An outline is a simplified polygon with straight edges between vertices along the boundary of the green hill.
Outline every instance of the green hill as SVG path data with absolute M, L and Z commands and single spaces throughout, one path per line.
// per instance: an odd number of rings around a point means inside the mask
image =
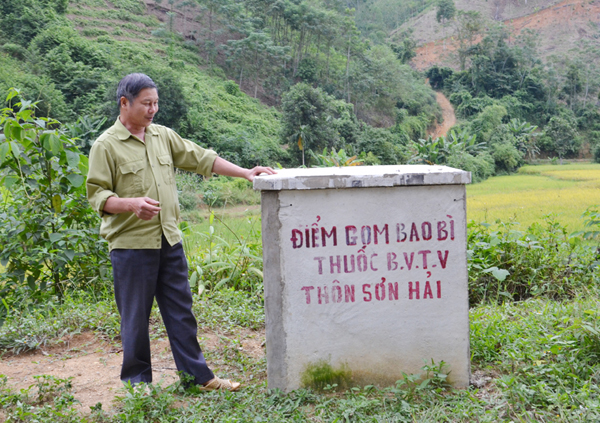
M 114 91 L 119 78 L 130 72 L 145 72 L 159 84 L 161 108 L 156 120 L 177 130 L 184 136 L 224 153 L 244 166 L 265 163 L 298 164 L 300 155 L 289 153 L 286 145 L 302 127 L 308 149 L 343 148 L 355 154 L 373 152 L 369 163 L 395 163 L 408 161 L 406 143 L 421 136 L 442 117 L 434 95 L 422 76 L 400 61 L 389 46 L 375 46 L 362 37 L 356 27 L 353 12 L 334 2 L 246 2 L 220 1 L 145 3 L 134 0 L 53 0 L 0 0 L 0 91 L 17 86 L 25 98 L 38 101 L 38 114 L 51 115 L 69 126 L 71 135 L 88 135 L 83 144 L 89 145 L 96 133 L 116 118 Z M 279 113 L 284 101 L 299 103 L 306 99 L 292 98 L 290 88 L 302 82 L 312 88 L 304 94 L 323 98 L 325 106 L 318 116 Z M 371 126 L 389 128 L 379 149 L 369 146 Z M 333 131 L 327 135 L 320 132 L 314 121 L 328 122 Z M 99 127 L 103 116 L 109 119 Z
M 249 145 L 252 150 L 260 153 L 260 157 L 246 157 L 247 161 L 280 161 L 287 156 L 277 143 L 280 128 L 278 113 L 243 94 L 216 69 L 213 76 L 199 68 L 200 60 L 196 52 L 187 49 L 185 44 L 150 35 L 161 28 L 159 20 L 155 16 L 144 14 L 145 6 L 137 2 L 115 2 L 110 4 L 104 1 L 71 3 L 64 14 L 59 13 L 57 4 L 30 1 L 25 5 L 2 3 L 4 12 L 20 8 L 30 12 L 20 16 L 15 13 L 7 13 L 1 23 L 3 44 L 0 55 L 0 91 L 4 92 L 12 86 L 20 89 L 24 98 L 38 102 L 39 114 L 50 115 L 64 123 L 74 123 L 83 116 L 93 120 L 103 116 L 109 117 L 106 126 L 116 118 L 117 108 L 114 93 L 121 77 L 130 72 L 144 72 L 152 76 L 160 87 L 161 109 L 156 121 L 179 130 L 183 135 L 204 145 L 217 146 L 224 143 Z M 34 21 L 36 12 L 45 17 L 45 22 Z M 18 35 L 10 28 L 20 28 Z

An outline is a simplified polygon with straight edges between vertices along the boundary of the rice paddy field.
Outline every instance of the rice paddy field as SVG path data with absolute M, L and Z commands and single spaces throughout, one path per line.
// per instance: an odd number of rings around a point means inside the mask
M 467 217 L 469 221 L 493 223 L 497 220 L 518 222 L 524 229 L 547 214 L 556 214 L 556 219 L 570 231 L 583 230 L 582 214 L 589 206 L 600 205 L 600 164 L 589 163 L 558 165 L 532 165 L 522 167 L 517 174 L 493 177 L 483 182 L 467 186 Z

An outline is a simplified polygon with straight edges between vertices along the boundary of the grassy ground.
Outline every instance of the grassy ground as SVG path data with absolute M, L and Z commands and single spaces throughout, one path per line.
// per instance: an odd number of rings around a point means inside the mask
M 526 166 L 520 169 L 518 174 L 491 178 L 481 183 L 467 186 L 467 215 L 469 220 L 492 223 L 497 219 L 504 221 L 514 220 L 520 223 L 522 227 L 527 227 L 547 214 L 553 213 L 557 215 L 557 219 L 571 231 L 581 230 L 584 226 L 580 215 L 590 206 L 600 204 L 600 198 L 598 194 L 600 186 L 600 164 L 581 164 Z
M 470 312 L 471 330 L 472 386 L 465 390 L 454 390 L 446 386 L 438 365 L 425 367 L 419 381 L 411 376 L 391 387 L 358 387 L 338 392 L 331 386 L 320 392 L 304 388 L 287 394 L 269 390 L 265 383 L 266 365 L 265 360 L 250 360 L 235 348 L 235 337 L 230 338 L 232 347 L 220 356 L 211 354 L 210 360 L 231 369 L 231 376 L 248 381 L 242 391 L 236 394 L 184 392 L 178 385 L 155 384 L 148 389 L 124 389 L 119 393 L 118 412 L 108 414 L 98 405 L 87 411 L 76 408 L 77 392 L 73 392 L 68 381 L 47 377 L 32 385 L 30 389 L 17 392 L 9 389 L 0 375 L 0 422 L 3 416 L 9 421 L 67 422 L 156 422 L 160 421 L 263 422 L 514 422 L 591 422 L 600 419 L 600 359 L 600 342 L 598 320 L 599 299 L 589 295 L 565 303 L 534 298 L 525 302 L 475 307 Z M 25 314 L 15 331 L 24 330 L 34 337 L 80 330 L 85 327 L 114 334 L 119 324 L 113 307 L 105 301 L 98 302 L 98 309 L 77 299 L 71 299 L 63 306 L 51 305 L 45 313 Z M 201 312 L 201 326 L 215 327 L 227 338 L 233 326 L 250 328 L 262 325 L 262 307 L 249 296 L 223 291 L 215 296 Z M 235 316 L 235 321 L 225 323 L 224 316 Z
M 235 329 L 264 332 L 264 313 L 258 277 L 250 278 L 247 269 L 259 265 L 260 222 L 257 209 L 245 206 L 225 212 L 219 208 L 214 210 L 220 220 L 201 212 L 187 237 L 189 245 L 199 254 L 191 260 L 192 270 L 196 264 L 205 269 L 203 276 L 209 288 L 210 277 L 230 272 L 232 281 L 239 280 L 241 291 L 225 289 L 207 290 L 195 297 L 194 306 L 201 328 L 210 328 L 229 340 L 231 347 L 224 352 L 209 352 L 211 361 L 230 370 L 231 376 L 246 381 L 244 389 L 237 394 L 184 392 L 178 384 L 122 389 L 116 413 L 106 414 L 100 405 L 83 412 L 75 406 L 77 396 L 66 379 L 42 378 L 28 390 L 11 390 L 0 374 L 0 421 L 81 422 L 205 421 L 218 422 L 289 422 L 583 422 L 600 421 L 600 302 L 598 294 L 598 268 L 592 273 L 582 267 L 575 267 L 559 281 L 547 279 L 548 289 L 520 303 L 508 300 L 501 304 L 481 303 L 470 309 L 472 385 L 466 390 L 455 390 L 445 384 L 445 368 L 439 363 L 424 365 L 421 375 L 412 375 L 390 387 L 357 387 L 339 391 L 331 384 L 322 392 L 304 388 L 287 394 L 269 390 L 266 384 L 266 361 L 247 358 L 236 348 Z M 596 200 L 600 176 L 600 165 L 566 165 L 525 167 L 518 175 L 494 178 L 468 188 L 469 218 L 496 218 L 509 219 L 516 213 L 523 225 L 539 221 L 549 212 L 558 213 L 560 224 L 572 217 L 572 231 L 578 227 L 581 213 Z M 109 286 L 96 296 L 76 292 L 61 303 L 51 298 L 32 309 L 32 304 L 24 298 L 21 309 L 12 309 L 0 331 L 0 348 L 25 350 L 76 331 L 89 330 L 110 338 L 118 337 L 119 319 Z M 577 261 L 570 255 L 560 256 L 561 229 L 541 233 L 539 228 L 537 240 L 552 239 L 553 247 L 539 246 L 527 239 L 478 238 L 479 258 L 491 260 L 514 244 L 541 256 L 536 278 L 543 272 L 543 265 L 558 266 L 549 262 L 549 257 L 566 262 Z M 165 332 L 155 309 L 152 315 L 152 334 Z M 551 284 L 558 283 L 570 288 L 556 301 Z M 511 265 L 531 269 L 525 254 Z M 225 257 L 241 258 L 247 267 L 225 263 Z M 206 261 L 221 266 L 219 272 L 209 273 Z M 244 248 L 235 247 L 238 238 L 244 242 Z M 485 284 L 498 283 L 491 275 Z M 519 269 L 510 267 L 510 274 L 517 274 Z M 507 278 L 501 288 L 508 290 Z
M 192 224 L 192 230 L 189 237 L 194 246 L 201 247 L 206 245 L 205 237 L 199 234 L 208 234 L 212 225 L 214 229 L 214 235 L 219 237 L 230 243 L 235 241 L 240 237 L 260 242 L 260 232 L 261 228 L 260 211 L 260 206 L 244 206 L 239 206 L 224 208 L 213 208 L 214 217 L 212 223 L 210 217 L 211 210 L 203 209 L 193 213 L 195 223 Z

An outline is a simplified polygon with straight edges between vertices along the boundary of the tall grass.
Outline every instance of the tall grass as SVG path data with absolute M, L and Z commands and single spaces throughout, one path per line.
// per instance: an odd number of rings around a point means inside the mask
M 470 221 L 492 223 L 498 219 L 506 222 L 515 221 L 525 228 L 538 221 L 545 215 L 552 214 L 571 232 L 583 229 L 582 213 L 590 206 L 600 204 L 600 198 L 598 194 L 600 186 L 600 164 L 569 164 L 560 166 L 556 165 L 526 166 L 520 169 L 518 174 L 491 178 L 481 183 L 467 186 L 467 216 Z

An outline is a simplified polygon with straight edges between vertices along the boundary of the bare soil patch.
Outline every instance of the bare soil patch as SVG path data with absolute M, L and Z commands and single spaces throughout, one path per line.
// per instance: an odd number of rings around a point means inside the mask
M 510 43 L 525 30 L 532 30 L 540 34 L 540 40 L 539 50 L 542 57 L 567 51 L 574 46 L 577 41 L 583 38 L 592 38 L 595 32 L 592 26 L 597 26 L 600 21 L 600 0 L 565 0 L 551 6 L 527 15 L 504 20 L 503 23 L 510 28 L 511 36 Z M 458 47 L 458 42 L 451 34 L 452 30 L 447 29 L 445 42 L 441 36 L 433 41 L 425 41 L 417 50 L 417 55 L 410 63 L 419 70 L 425 70 L 436 64 L 457 68 L 458 64 L 456 51 Z
M 91 332 L 86 333 L 62 340 L 57 344 L 38 350 L 15 355 L 6 352 L 0 360 L 0 374 L 7 376 L 9 388 L 16 392 L 35 384 L 34 376 L 49 375 L 63 379 L 72 378 L 73 394 L 80 404 L 81 413 L 90 413 L 90 407 L 102 402 L 102 409 L 109 413 L 116 412 L 115 396 L 124 396 L 123 385 L 119 378 L 122 359 L 120 343 L 105 340 Z M 235 338 L 240 339 L 238 350 L 243 354 L 257 360 L 265 357 L 264 343 L 265 337 L 264 331 L 257 332 L 245 329 L 241 329 L 234 334 L 225 335 L 212 332 L 199 333 L 200 345 L 207 355 L 217 359 L 212 363 L 208 360 L 215 373 L 227 372 L 226 368 L 218 364 L 221 349 L 229 347 L 229 339 Z M 167 337 L 152 340 L 151 345 L 154 382 L 166 386 L 178 381 L 177 372 Z

